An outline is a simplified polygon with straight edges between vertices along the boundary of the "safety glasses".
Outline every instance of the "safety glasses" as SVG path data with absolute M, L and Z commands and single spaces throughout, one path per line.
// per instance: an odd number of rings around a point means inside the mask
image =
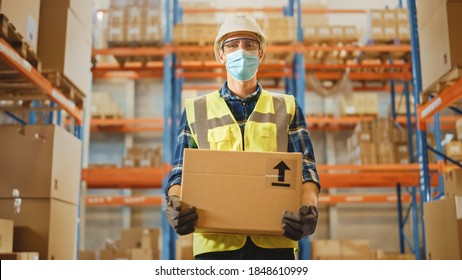
M 258 51 L 260 48 L 260 44 L 258 40 L 249 38 L 235 38 L 237 39 L 233 39 L 223 42 L 222 47 L 223 52 L 228 53 L 230 53 L 236 51 L 241 48 L 247 51 Z

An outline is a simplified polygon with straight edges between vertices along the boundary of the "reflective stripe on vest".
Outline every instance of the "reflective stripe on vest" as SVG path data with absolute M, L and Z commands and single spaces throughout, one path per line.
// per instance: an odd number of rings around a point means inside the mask
M 288 142 L 288 132 L 290 124 L 295 114 L 296 107 L 294 97 L 289 95 L 273 94 L 263 90 L 260 95 L 254 110 L 247 121 L 244 130 L 244 147 L 242 141 L 242 134 L 238 124 L 226 103 L 218 91 L 202 96 L 186 100 L 186 113 L 192 136 L 200 149 L 248 151 L 281 152 L 287 152 Z M 245 234 L 194 233 L 194 240 L 193 247 L 194 255 L 210 252 L 235 250 L 243 247 L 246 240 Z M 251 239 L 258 246 L 264 248 L 297 248 L 299 243 L 281 236 L 274 236 L 252 235 Z

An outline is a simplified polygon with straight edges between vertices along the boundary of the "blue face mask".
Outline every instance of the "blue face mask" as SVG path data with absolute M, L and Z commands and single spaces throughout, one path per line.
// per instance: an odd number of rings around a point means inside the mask
M 245 51 L 242 48 L 236 51 L 226 55 L 226 66 L 227 70 L 234 79 L 241 81 L 245 81 L 250 79 L 256 75 L 258 69 L 259 63 L 258 51 L 257 53 Z

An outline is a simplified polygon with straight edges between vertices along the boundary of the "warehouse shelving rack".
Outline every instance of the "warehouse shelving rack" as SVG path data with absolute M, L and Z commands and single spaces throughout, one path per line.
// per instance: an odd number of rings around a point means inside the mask
M 30 116 L 29 125 L 34 123 L 36 111 L 51 111 L 48 120 L 53 121 L 53 111 L 57 111 L 59 117 L 57 119 L 58 124 L 61 124 L 60 111 L 64 110 L 72 117 L 75 122 L 75 136 L 82 136 L 81 126 L 84 122 L 83 117 L 83 105 L 77 105 L 75 99 L 65 95 L 47 79 L 26 60 L 19 55 L 5 40 L 0 38 L 0 58 L 11 67 L 12 72 L 8 73 L 9 75 L 13 74 L 14 76 L 11 82 L 7 80 L 2 87 L 14 89 L 15 85 L 24 86 L 28 86 L 36 89 L 36 94 L 23 97 L 30 101 L 37 101 L 38 104 L 45 100 L 51 100 L 52 102 L 49 108 L 10 108 L 16 111 L 31 111 Z M 6 111 L 7 115 L 22 124 L 27 124 L 27 122 L 10 112 Z M 10 97 L 2 96 L 0 100 L 16 100 Z M 2 111 L 5 109 L 1 107 Z
M 65 111 L 71 118 L 71 122 L 67 124 L 72 134 L 83 142 L 84 127 L 88 122 L 84 115 L 85 96 L 76 97 L 71 94 L 64 94 L 62 90 L 54 85 L 40 72 L 35 68 L 2 38 L 0 38 L 0 59 L 6 64 L 10 66 L 10 70 L 2 70 L 0 74 L 2 77 L 1 89 L 7 91 L 6 94 L 0 94 L 0 102 L 5 101 L 31 101 L 31 107 L 16 106 L 18 107 L 10 107 L 0 106 L 0 110 L 13 120 L 22 125 L 33 125 L 38 123 L 37 113 L 41 113 L 42 121 L 45 124 L 55 124 L 59 126 L 63 125 L 62 111 Z M 28 113 L 28 120 L 26 121 L 12 112 L 21 112 Z M 77 229 L 80 225 L 81 203 L 79 199 L 78 210 Z M 19 92 L 23 91 L 27 93 L 14 96 L 7 94 L 13 92 Z M 77 230 L 77 239 L 75 245 L 77 249 L 81 234 Z M 44 107 L 44 101 L 49 101 L 49 105 Z M 81 186 L 78 193 L 80 197 Z
M 167 169 L 171 159 L 180 116 L 181 90 L 189 87 L 183 84 L 184 79 L 197 79 L 223 77 L 223 73 L 204 72 L 191 74 L 184 69 L 215 69 L 222 66 L 212 62 L 190 64 L 177 61 L 176 54 L 183 52 L 212 52 L 206 47 L 180 46 L 172 46 L 171 28 L 181 16 L 180 8 L 177 1 L 166 1 L 165 9 L 167 22 L 165 33 L 165 46 L 158 48 L 130 48 L 95 50 L 92 54 L 125 56 L 136 55 L 163 55 L 164 61 L 146 65 L 126 64 L 122 66 L 98 64 L 93 69 L 94 77 L 99 79 L 118 77 L 133 78 L 164 77 L 164 124 L 162 130 L 164 134 L 164 160 Z M 415 69 L 409 63 L 397 61 L 379 62 L 372 64 L 348 64 L 327 65 L 305 64 L 302 53 L 307 50 L 333 51 L 337 50 L 371 52 L 383 51 L 388 52 L 394 51 L 411 52 L 411 45 L 380 45 L 329 47 L 309 46 L 303 45 L 300 17 L 302 13 L 365 13 L 365 10 L 305 10 L 297 9 L 297 43 L 289 46 L 268 46 L 268 51 L 288 51 L 296 53 L 293 63 L 263 66 L 277 70 L 265 75 L 284 78 L 286 91 L 294 93 L 300 103 L 304 105 L 305 80 L 305 70 L 314 70 L 319 79 L 337 79 L 346 68 L 355 69 L 375 68 L 396 70 L 385 75 L 376 73 L 350 73 L 350 79 L 363 81 L 372 80 L 390 81 L 389 85 L 371 87 L 367 86 L 355 88 L 354 91 L 369 90 L 390 91 L 392 102 L 396 91 L 405 91 L 408 113 L 406 117 L 396 115 L 392 108 L 392 114 L 396 122 L 408 128 L 411 134 L 416 122 L 410 115 L 409 91 L 418 88 L 414 83 L 412 89 L 409 83 L 415 75 Z M 417 227 L 417 203 L 423 199 L 418 198 L 415 187 L 411 187 L 409 195 L 401 194 L 401 184 L 405 186 L 418 186 L 418 177 L 421 170 L 419 165 L 399 166 L 399 170 L 392 166 L 377 165 L 365 167 L 365 170 L 357 170 L 358 166 L 326 166 L 329 170 L 336 168 L 353 171 L 354 175 L 346 180 L 344 175 L 322 173 L 323 166 L 318 166 L 323 184 L 323 188 L 336 187 L 348 187 L 360 185 L 358 180 L 365 181 L 360 172 L 368 172 L 368 175 L 375 174 L 377 179 L 373 182 L 369 179 L 368 185 L 383 186 L 397 185 L 397 195 L 332 195 L 320 197 L 320 203 L 377 202 L 398 203 L 399 216 L 401 252 L 404 252 L 404 244 L 405 238 L 403 232 L 404 222 L 401 216 L 403 202 L 411 202 L 413 228 Z M 307 120 L 317 129 L 350 129 L 359 121 L 368 118 L 339 118 L 307 116 Z M 127 132 L 142 130 L 145 128 L 135 128 L 135 123 L 142 124 L 143 120 L 120 120 L 118 124 L 101 123 L 93 126 L 93 130 Z M 173 259 L 175 235 L 164 218 L 163 223 L 163 248 L 170 248 L 163 251 L 162 259 Z M 291 0 L 286 8 L 237 9 L 241 11 L 259 11 L 282 12 L 294 16 L 294 6 L 300 2 Z M 439 185 L 436 179 L 430 177 L 430 173 L 440 173 L 445 167 L 440 164 L 431 164 L 427 170 L 428 185 Z M 135 205 L 135 202 L 129 202 L 125 199 L 119 198 L 109 201 L 100 197 L 99 205 L 109 205 L 115 201 L 124 205 Z M 216 12 L 220 9 L 184 9 L 183 13 Z M 144 203 L 160 204 L 158 197 L 142 196 Z M 455 118 L 443 117 L 446 127 L 454 127 Z M 414 244 L 419 244 L 419 235 L 414 232 Z M 213 89 L 208 86 L 194 86 L 190 88 L 201 89 Z M 414 249 L 420 247 L 416 245 L 413 250 L 417 258 L 420 253 Z M 267 88 L 282 88 L 277 85 L 268 85 Z M 395 80 L 404 81 L 402 85 L 395 84 Z M 408 167 L 408 173 L 398 173 Z M 392 175 L 384 176 L 385 172 Z M 332 69 L 339 71 L 331 73 Z M 302 258 L 308 258 L 306 253 Z M 228 12 L 232 9 L 223 9 Z M 412 151 L 409 157 L 413 158 Z M 165 171 L 160 176 L 166 175 Z M 370 173 L 375 169 L 376 173 Z M 160 129 L 157 125 L 155 129 Z
M 416 0 L 407 0 L 411 31 L 411 36 L 413 71 L 413 95 L 415 102 L 415 117 L 417 121 L 416 137 L 417 141 L 417 161 L 420 167 L 419 191 L 421 199 L 420 204 L 421 211 L 420 215 L 421 228 L 422 234 L 421 238 L 423 242 L 422 252 L 417 247 L 414 254 L 426 257 L 425 230 L 423 204 L 439 198 L 444 192 L 444 184 L 440 175 L 436 196 L 432 195 L 429 172 L 428 151 L 435 153 L 437 160 L 441 163 L 445 160 L 450 162 L 458 168 L 462 167 L 460 163 L 443 154 L 441 143 L 440 142 L 442 125 L 444 116 L 440 116 L 440 111 L 445 108 L 452 108 L 459 116 L 454 118 L 460 118 L 462 112 L 456 108 L 452 107 L 454 103 L 462 98 L 462 77 L 452 85 L 445 89 L 429 101 L 421 104 L 420 99 L 420 95 L 423 89 L 422 85 L 419 38 L 417 26 L 417 21 Z M 428 121 L 433 119 L 433 131 L 436 141 L 436 147 L 431 147 L 427 142 L 427 125 Z M 418 235 L 416 241 L 418 241 Z

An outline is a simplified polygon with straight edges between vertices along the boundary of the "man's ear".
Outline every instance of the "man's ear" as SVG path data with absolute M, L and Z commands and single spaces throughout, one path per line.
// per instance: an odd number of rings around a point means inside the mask
M 226 60 L 226 58 L 223 51 L 221 49 L 219 50 L 218 51 L 218 55 L 219 61 L 221 64 L 225 64 Z
M 260 63 L 261 63 L 264 57 L 265 53 L 261 48 L 259 51 L 259 57 Z

